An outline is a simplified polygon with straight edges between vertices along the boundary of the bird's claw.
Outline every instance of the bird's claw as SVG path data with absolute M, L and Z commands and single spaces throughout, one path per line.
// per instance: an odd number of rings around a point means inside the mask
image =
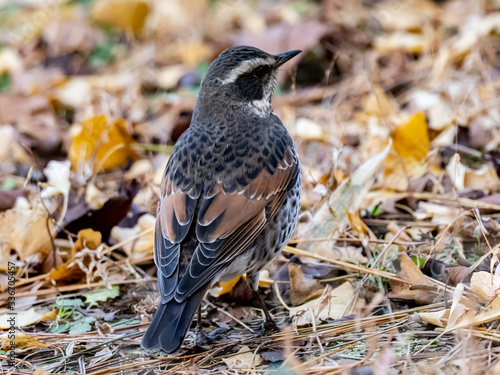
M 256 333 L 256 337 L 262 337 L 268 334 L 269 333 L 276 332 L 280 330 L 280 328 L 276 323 L 274 320 L 266 320 L 261 324 L 260 328 Z
M 200 346 L 213 344 L 213 342 L 218 340 L 222 338 L 227 331 L 227 329 L 225 328 L 218 328 L 212 331 L 211 333 L 207 334 L 201 327 L 197 326 L 195 331 L 196 337 L 195 343 Z

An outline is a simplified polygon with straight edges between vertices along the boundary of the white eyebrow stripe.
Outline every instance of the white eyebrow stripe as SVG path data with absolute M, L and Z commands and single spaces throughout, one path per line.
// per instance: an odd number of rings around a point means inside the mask
M 229 75 L 223 80 L 221 80 L 223 84 L 233 83 L 239 76 L 243 74 L 251 71 L 257 67 L 263 65 L 270 65 L 274 63 L 273 58 L 266 59 L 258 57 L 251 60 L 245 61 L 233 69 Z

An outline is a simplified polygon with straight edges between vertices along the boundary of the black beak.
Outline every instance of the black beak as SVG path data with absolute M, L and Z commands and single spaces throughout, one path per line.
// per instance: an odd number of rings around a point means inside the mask
M 299 50 L 292 50 L 286 52 L 280 53 L 276 55 L 275 54 L 276 60 L 276 68 L 282 65 L 289 60 L 297 55 L 303 51 Z

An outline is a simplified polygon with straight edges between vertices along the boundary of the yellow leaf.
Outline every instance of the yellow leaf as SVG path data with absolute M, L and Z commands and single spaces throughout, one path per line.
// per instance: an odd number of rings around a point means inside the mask
M 113 125 L 109 128 L 106 116 L 102 115 L 90 119 L 83 122 L 81 131 L 73 139 L 69 148 L 69 157 L 73 170 L 77 170 L 81 163 L 90 163 L 92 170 L 97 171 L 101 168 L 108 169 L 114 168 L 122 166 L 131 158 L 137 158 L 136 152 L 130 147 L 134 142 L 132 136 L 126 131 L 125 120 L 121 119 L 116 120 Z
M 135 35 L 139 34 L 143 27 L 149 10 L 146 2 L 135 0 L 101 0 L 94 3 L 95 5 L 92 14 L 94 21 L 108 24 L 120 30 L 127 31 L 132 31 Z
M 400 125 L 393 133 L 393 144 L 395 149 L 402 158 L 406 161 L 420 161 L 426 156 L 430 149 L 430 145 L 424 113 L 416 113 L 410 120 Z
M 219 291 L 218 296 L 225 294 L 232 292 L 231 291 L 241 278 L 245 279 L 246 281 L 246 277 L 241 275 L 231 280 L 226 282 L 222 281 L 219 283 L 221 288 L 223 288 Z M 261 276 L 259 279 L 259 287 L 270 285 L 274 282 L 273 281 L 268 279 Z
M 13 345 L 17 351 L 17 349 L 23 349 L 27 348 L 34 349 L 47 349 L 50 347 L 42 342 L 22 332 L 16 330 L 13 336 L 10 331 L 0 336 L 1 350 L 10 350 L 11 345 Z

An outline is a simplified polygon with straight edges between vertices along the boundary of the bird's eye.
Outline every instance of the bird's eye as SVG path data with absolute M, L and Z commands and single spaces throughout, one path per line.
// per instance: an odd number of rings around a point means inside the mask
M 270 67 L 269 65 L 264 65 L 257 67 L 253 72 L 255 76 L 259 78 L 263 78 L 265 75 L 269 73 L 271 68 Z

